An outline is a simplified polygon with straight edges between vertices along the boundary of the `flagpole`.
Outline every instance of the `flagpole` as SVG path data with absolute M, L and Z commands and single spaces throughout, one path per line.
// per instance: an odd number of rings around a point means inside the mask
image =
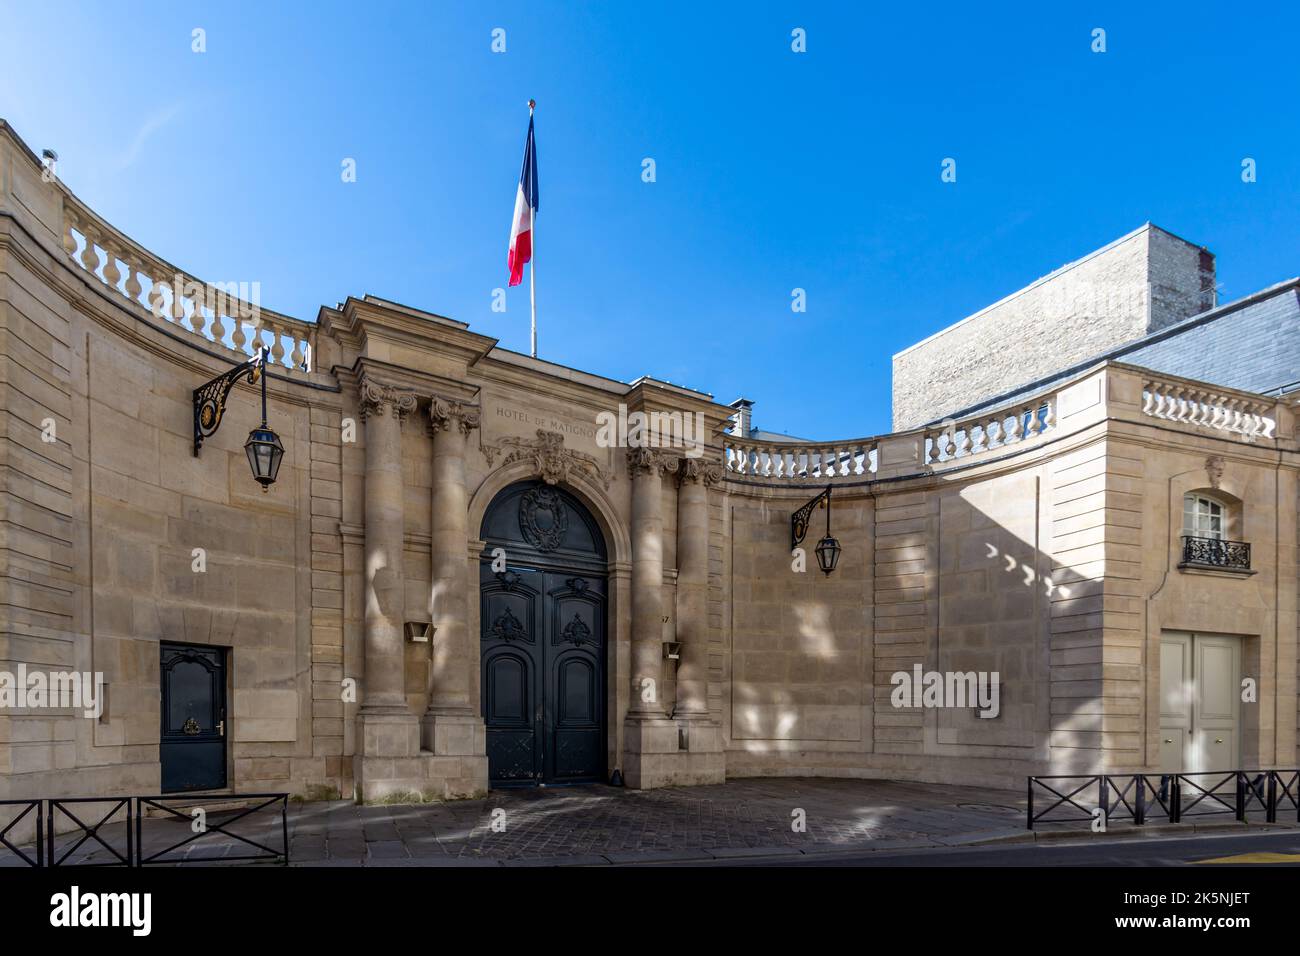
M 537 330 L 535 284 L 536 241 L 535 220 L 535 207 L 530 205 L 530 223 L 531 253 L 529 265 L 530 284 L 531 334 L 531 354 L 532 358 L 537 358 Z M 531 126 L 535 106 L 535 100 L 529 99 L 530 121 Z

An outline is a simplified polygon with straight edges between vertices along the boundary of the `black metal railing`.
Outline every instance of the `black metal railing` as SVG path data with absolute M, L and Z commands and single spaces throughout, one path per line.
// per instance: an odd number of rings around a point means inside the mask
M 273 794 L 248 794 L 219 797 L 205 797 L 200 800 L 173 796 L 137 797 L 136 842 L 140 849 L 136 866 L 193 862 L 223 862 L 272 860 L 287 866 L 289 853 L 287 821 L 287 793 Z M 162 811 L 164 820 L 173 821 L 179 817 L 190 834 L 175 843 L 145 854 L 145 807 Z M 234 832 L 231 828 L 236 823 L 272 806 L 278 806 L 280 818 L 279 824 L 280 848 L 276 849 L 250 836 Z M 259 851 L 253 854 L 209 856 L 194 853 L 194 849 L 203 849 L 205 840 L 221 833 L 232 842 L 226 846 L 247 846 Z M 234 814 L 222 820 L 223 812 L 213 808 L 214 804 L 237 802 L 245 804 L 257 800 L 256 806 L 246 806 L 225 812 Z M 193 815 L 197 805 L 204 812 L 201 822 Z M 181 811 L 167 803 L 183 802 L 187 808 Z M 171 855 L 187 846 L 187 852 L 181 856 Z
M 1118 774 L 1029 776 L 1027 790 L 1027 828 L 1032 830 L 1037 823 L 1091 822 L 1100 815 L 1109 823 L 1114 816 L 1140 826 L 1159 816 L 1176 825 L 1186 817 L 1219 816 L 1245 822 L 1253 810 L 1263 812 L 1266 822 L 1277 823 L 1279 809 L 1291 809 L 1300 823 L 1300 770 L 1223 771 L 1170 774 Z
M 0 808 L 9 807 L 19 808 L 13 818 L 0 829 L 0 845 L 25 865 L 33 867 L 40 867 L 44 865 L 44 809 L 43 802 L 39 800 L 2 800 L 0 804 Z M 34 812 L 30 822 L 34 829 L 34 843 L 29 848 L 35 855 L 31 855 L 20 846 L 9 839 L 9 834 Z
M 1220 539 L 1184 535 L 1183 540 L 1183 549 L 1180 567 L 1200 567 L 1247 571 L 1251 569 L 1251 544 L 1244 542 L 1228 541 Z
M 196 797 L 179 795 L 65 798 L 0 801 L 0 814 L 7 807 L 17 808 L 7 824 L 0 819 L 0 850 L 0 867 L 9 855 L 29 867 L 141 866 L 163 864 L 270 861 L 285 865 L 290 861 L 287 816 L 288 793 L 261 793 Z M 175 842 L 155 841 L 159 826 L 145 827 L 149 809 L 161 812 L 160 821 L 184 820 L 187 836 Z M 280 818 L 272 822 L 255 821 L 272 834 L 270 840 L 261 833 L 240 833 L 233 829 L 238 822 L 247 827 L 254 816 L 268 809 Z M 34 838 L 22 840 L 12 833 L 20 826 Z M 252 847 L 256 852 L 230 854 L 230 849 Z M 219 847 L 212 846 L 216 834 L 228 839 Z M 194 853 L 196 847 L 213 849 L 212 853 Z M 185 803 L 185 811 L 168 804 Z M 121 831 L 105 829 L 121 824 Z M 235 802 L 242 805 L 221 809 Z
M 53 798 L 48 801 L 49 813 L 47 863 L 48 867 L 79 866 L 131 866 L 133 857 L 131 826 L 131 798 Z M 125 810 L 125 846 L 111 842 L 100 834 L 100 829 L 114 821 L 113 817 Z M 98 858 L 97 851 L 76 856 L 82 846 L 92 840 L 107 852 L 107 858 Z M 60 815 L 76 824 L 69 833 L 55 835 Z M 101 814 L 95 805 L 105 805 L 109 808 Z M 65 840 L 62 846 L 55 843 L 60 836 Z M 88 823 L 94 813 L 98 818 Z

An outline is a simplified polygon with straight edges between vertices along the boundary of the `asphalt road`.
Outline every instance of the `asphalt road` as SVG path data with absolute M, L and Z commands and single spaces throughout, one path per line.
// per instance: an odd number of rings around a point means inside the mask
M 1070 867 L 1107 866 L 1218 868 L 1225 865 L 1264 866 L 1300 866 L 1300 832 L 1274 832 L 1249 835 L 1200 834 L 1193 837 L 1149 838 L 1080 838 L 1059 842 L 960 848 L 938 848 L 835 854 L 775 859 L 756 858 L 728 861 L 729 865 L 744 866 L 895 867 L 983 867 L 1016 866 Z M 1240 859 L 1216 863 L 1205 862 L 1236 857 Z

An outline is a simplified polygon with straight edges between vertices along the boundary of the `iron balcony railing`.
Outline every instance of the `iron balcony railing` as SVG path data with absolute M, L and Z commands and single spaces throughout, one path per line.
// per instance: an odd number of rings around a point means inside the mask
M 1262 811 L 1266 823 L 1277 823 L 1279 810 L 1293 812 L 1300 823 L 1300 769 L 1218 771 L 1170 774 L 1067 775 L 1029 777 L 1027 795 L 1027 829 L 1041 823 L 1092 822 L 1102 815 L 1108 823 L 1115 817 L 1140 826 L 1157 817 L 1177 825 L 1186 817 L 1211 816 L 1246 821 L 1251 811 Z
M 1246 571 L 1251 570 L 1251 544 L 1244 542 L 1228 541 L 1220 539 L 1185 535 L 1183 539 L 1183 549 L 1180 567 L 1199 567 Z

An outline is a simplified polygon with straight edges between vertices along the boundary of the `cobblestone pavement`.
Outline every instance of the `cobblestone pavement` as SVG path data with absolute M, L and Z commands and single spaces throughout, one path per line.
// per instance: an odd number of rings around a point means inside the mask
M 1024 835 L 1024 795 L 1011 791 L 873 780 L 765 778 L 738 780 L 714 786 L 639 791 L 601 786 L 494 791 L 485 799 L 405 806 L 358 806 L 348 801 L 290 803 L 286 819 L 293 866 L 437 865 L 505 865 L 536 863 L 626 863 L 812 853 L 959 844 Z M 233 862 L 232 857 L 259 853 L 259 848 L 231 839 L 220 827 L 272 849 L 282 846 L 283 834 L 278 806 L 240 818 L 240 809 L 212 803 L 205 813 L 209 831 L 196 838 L 188 812 L 143 821 L 144 857 L 159 862 Z M 57 835 L 55 857 L 77 863 L 116 863 L 106 845 L 126 855 L 126 826 L 108 821 L 89 839 L 82 831 Z M 86 825 L 96 825 L 114 801 L 75 810 Z M 14 855 L 0 849 L 0 867 L 22 865 Z
M 294 864 L 371 865 L 404 861 L 430 864 L 483 862 L 632 862 L 672 857 L 718 857 L 941 844 L 957 838 L 992 837 L 1023 833 L 1023 798 L 1010 791 L 878 781 L 785 778 L 735 781 L 715 786 L 635 791 L 602 786 L 494 791 L 487 799 L 406 807 L 361 807 L 345 802 L 308 804 L 294 810 L 290 825 Z M 802 833 L 793 825 L 800 809 L 807 824 Z

